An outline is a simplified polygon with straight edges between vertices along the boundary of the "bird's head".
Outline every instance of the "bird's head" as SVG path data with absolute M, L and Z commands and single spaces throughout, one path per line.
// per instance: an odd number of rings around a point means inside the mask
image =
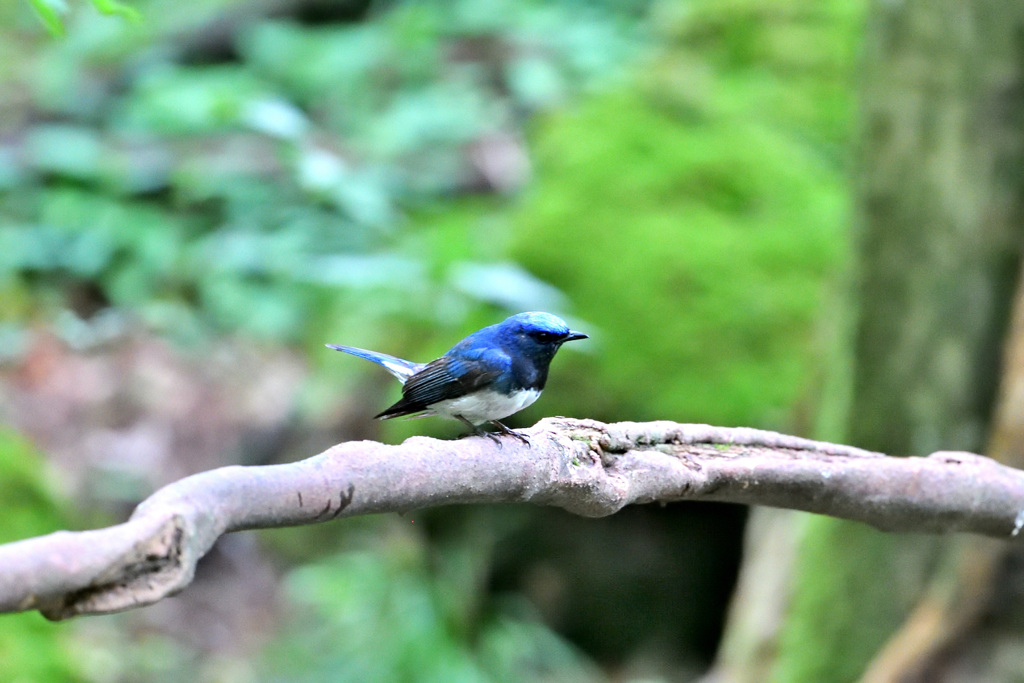
M 499 324 L 505 338 L 522 352 L 538 358 L 551 358 L 563 343 L 570 341 L 589 338 L 586 334 L 573 330 L 559 317 L 543 312 L 528 312 L 514 315 Z

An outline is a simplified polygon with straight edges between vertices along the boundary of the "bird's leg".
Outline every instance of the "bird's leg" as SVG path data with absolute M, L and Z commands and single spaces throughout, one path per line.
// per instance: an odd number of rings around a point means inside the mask
M 500 446 L 500 438 L 495 434 L 482 429 L 460 415 L 455 415 L 454 417 L 463 423 L 473 431 L 471 435 L 484 436 L 490 439 Z
M 511 436 L 519 440 L 526 445 L 531 445 L 528 437 L 516 431 L 509 428 L 501 422 L 497 420 L 491 420 L 490 422 L 496 426 L 500 433 Z

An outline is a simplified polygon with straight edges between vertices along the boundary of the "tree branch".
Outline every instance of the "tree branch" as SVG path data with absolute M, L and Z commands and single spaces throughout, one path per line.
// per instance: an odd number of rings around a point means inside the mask
M 151 604 L 183 589 L 191 582 L 196 564 L 222 534 L 236 530 L 308 524 L 356 515 L 411 510 L 446 504 L 520 502 L 557 506 L 588 518 L 609 515 L 632 503 L 704 500 L 789 508 L 861 521 L 887 531 L 940 532 L 964 531 L 1002 538 L 1016 537 L 1024 523 L 1024 472 L 975 454 L 942 452 L 926 457 L 900 458 L 758 430 L 662 422 L 605 424 L 590 420 L 550 418 L 527 430 L 530 446 L 505 438 L 498 445 L 483 437 L 446 442 L 417 436 L 396 447 L 368 441 L 343 443 L 301 462 L 261 467 L 232 466 L 197 474 L 164 487 L 140 504 L 127 523 L 85 532 L 61 532 L 0 546 L 0 611 L 39 610 L 50 619 L 118 611 Z

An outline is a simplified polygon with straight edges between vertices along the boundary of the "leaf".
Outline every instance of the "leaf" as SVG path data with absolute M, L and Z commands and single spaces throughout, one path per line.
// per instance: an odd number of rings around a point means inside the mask
M 138 22 L 142 19 L 141 13 L 136 9 L 128 5 L 117 0 L 90 0 L 97 10 L 103 14 L 122 17 L 127 20 Z
M 67 3 L 63 0 L 30 0 L 31 4 L 50 34 L 54 36 L 62 36 L 66 33 L 63 17 L 68 11 Z M 142 20 L 142 14 L 136 9 L 118 0 L 90 0 L 93 6 L 101 13 L 105 15 L 118 16 L 124 19 L 137 22 Z
M 65 29 L 62 17 L 67 11 L 67 5 L 61 0 L 30 0 L 33 7 L 50 34 L 54 36 L 61 36 L 65 33 Z

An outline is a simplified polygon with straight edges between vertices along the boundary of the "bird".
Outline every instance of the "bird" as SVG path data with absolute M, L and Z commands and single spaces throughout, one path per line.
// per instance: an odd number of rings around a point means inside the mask
M 503 424 L 501 420 L 527 407 L 537 400 L 545 386 L 551 361 L 563 343 L 589 338 L 587 334 L 573 330 L 560 317 L 544 312 L 526 312 L 513 315 L 501 322 L 481 329 L 464 338 L 439 358 L 428 363 L 418 363 L 382 353 L 349 346 L 326 344 L 328 348 L 359 357 L 379 364 L 403 384 L 401 399 L 375 416 L 378 420 L 406 416 L 441 416 L 459 420 L 475 434 L 488 437 L 500 444 L 498 435 L 481 429 L 481 425 L 491 422 L 501 433 L 530 444 L 526 437 Z

